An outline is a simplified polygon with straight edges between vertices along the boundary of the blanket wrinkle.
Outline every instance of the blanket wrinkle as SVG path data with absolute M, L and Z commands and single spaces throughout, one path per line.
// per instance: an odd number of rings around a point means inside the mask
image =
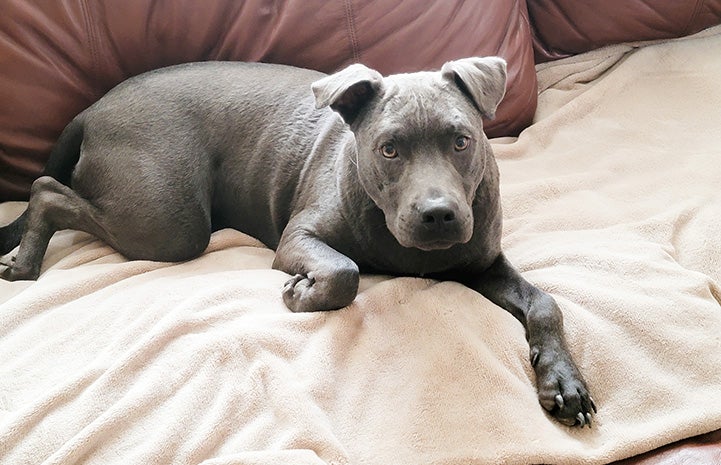
M 239 453 L 203 461 L 200 465 L 263 465 L 270 463 L 301 465 L 346 465 L 349 463 L 344 460 L 334 460 L 327 462 L 320 459 L 313 451 L 296 449 L 287 451 L 270 452 L 264 451 Z
M 556 422 L 540 407 L 523 328 L 516 319 L 477 293 L 457 283 L 406 277 L 362 275 L 359 295 L 350 306 L 335 312 L 293 314 L 284 307 L 280 291 L 288 275 L 271 269 L 274 253 L 249 235 L 227 229 L 214 232 L 203 256 L 183 263 L 128 261 L 98 240 L 77 231 L 60 231 L 52 238 L 38 282 L 0 282 L 0 464 L 316 465 L 519 464 L 604 464 L 721 427 L 721 351 L 721 249 L 716 241 L 721 235 L 721 170 L 717 169 L 721 140 L 716 119 L 721 100 L 721 26 L 688 38 L 651 44 L 625 44 L 538 66 L 539 107 L 534 124 L 517 137 L 492 140 L 501 175 L 504 218 L 503 250 L 528 280 L 552 294 L 562 309 L 568 344 L 599 408 L 592 429 L 571 429 Z M 25 202 L 0 203 L 0 224 L 8 223 L 25 208 Z

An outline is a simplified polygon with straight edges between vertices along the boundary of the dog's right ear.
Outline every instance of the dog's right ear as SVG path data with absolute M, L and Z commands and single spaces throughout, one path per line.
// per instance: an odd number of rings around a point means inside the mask
M 507 68 L 506 61 L 499 57 L 472 57 L 445 63 L 441 70 L 442 76 L 459 86 L 462 92 L 469 97 L 484 116 L 490 119 L 494 118 L 497 107 L 505 94 L 507 81 Z
M 329 107 L 341 115 L 346 123 L 352 124 L 365 104 L 382 89 L 382 74 L 361 64 L 353 64 L 342 70 L 312 83 L 311 87 L 314 94 L 317 108 Z

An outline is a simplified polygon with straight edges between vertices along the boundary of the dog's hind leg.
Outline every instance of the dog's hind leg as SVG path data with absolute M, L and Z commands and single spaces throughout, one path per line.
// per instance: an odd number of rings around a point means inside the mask
M 42 175 L 51 176 L 66 185 L 70 185 L 70 177 L 78 160 L 84 132 L 84 123 L 82 117 L 77 117 L 66 126 L 52 150 Z M 19 243 L 26 224 L 27 213 L 25 212 L 12 223 L 0 228 L 0 255 L 4 255 L 16 247 Z
M 93 205 L 81 197 L 71 189 L 50 176 L 44 176 L 37 179 L 33 184 L 31 190 L 31 195 L 25 215 L 25 226 L 17 256 L 9 268 L 4 271 L 2 277 L 8 280 L 38 279 L 43 258 L 52 235 L 57 231 L 70 228 L 90 233 L 110 243 L 114 242 L 111 236 L 102 226 L 98 219 L 99 214 Z

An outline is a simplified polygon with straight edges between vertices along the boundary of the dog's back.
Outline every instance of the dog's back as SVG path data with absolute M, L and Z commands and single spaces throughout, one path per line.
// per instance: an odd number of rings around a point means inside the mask
M 166 211 L 176 217 L 196 204 L 213 210 L 195 212 L 211 219 L 213 229 L 232 227 L 253 235 L 272 247 L 276 246 L 290 214 L 300 173 L 317 138 L 323 120 L 339 121 L 329 109 L 316 110 L 309 84 L 323 75 L 313 71 L 278 65 L 223 62 L 207 62 L 175 66 L 144 74 L 122 83 L 80 116 L 86 126 L 82 155 L 73 175 L 73 189 L 82 196 L 96 198 L 97 206 L 129 218 L 137 213 L 132 197 L 138 202 L 145 198 L 144 207 L 155 211 L 152 215 L 167 216 Z M 120 185 L 126 186 L 122 201 L 110 191 Z M 162 191 L 179 189 L 178 183 L 187 186 L 180 195 L 169 195 Z M 145 190 L 149 179 L 155 185 L 150 193 Z M 147 196 L 157 193 L 159 202 L 152 202 Z M 103 172 L 112 173 L 106 180 L 98 174 Z
M 316 110 L 310 83 L 325 75 L 314 71 L 279 65 L 229 62 L 203 62 L 168 67 L 134 77 L 120 84 L 79 115 L 69 124 L 52 153 L 43 178 L 37 181 L 34 191 L 42 191 L 47 203 L 83 212 L 83 217 L 93 219 L 87 224 L 65 222 L 71 215 L 66 211 L 48 225 L 49 229 L 85 229 L 103 239 L 127 257 L 168 261 L 186 260 L 203 252 L 213 228 L 233 227 L 253 235 L 272 247 L 276 246 L 290 214 L 301 173 L 323 124 L 343 125 L 330 109 Z M 27 218 L 26 213 L 12 224 L 0 229 L 0 244 L 5 254 L 18 244 Z M 16 264 L 13 271 L 19 277 L 36 275 L 40 270 L 26 271 Z

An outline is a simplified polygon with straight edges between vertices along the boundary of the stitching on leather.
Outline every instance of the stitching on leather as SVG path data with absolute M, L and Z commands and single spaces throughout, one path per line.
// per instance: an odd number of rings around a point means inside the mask
M 360 62 L 360 52 L 357 37 L 356 31 L 355 18 L 352 4 L 352 0 L 345 0 L 344 2 L 349 40 L 350 41 L 352 57 L 354 62 Z
M 683 35 L 688 35 L 692 25 L 695 23 L 704 3 L 704 0 L 697 0 L 692 14 L 689 19 L 688 23 L 687 23 L 685 29 L 684 27 Z
M 500 51 L 509 40 L 509 36 L 510 36 L 513 30 L 514 33 L 518 23 L 519 15 L 522 17 L 521 9 L 518 0 L 516 0 L 511 8 L 511 11 L 504 26 L 503 40 L 499 42 L 494 52 L 494 55 L 499 55 Z
M 90 70 L 93 80 L 97 80 L 100 70 L 98 46 L 98 35 L 92 16 L 90 7 L 87 0 L 83 0 L 81 3 L 81 9 L 84 17 L 85 27 L 87 34 L 87 43 L 91 59 L 91 66 Z M 97 94 L 96 98 L 100 96 Z
M 585 33 L 576 25 L 571 16 L 569 16 L 568 12 L 564 10 L 562 6 L 557 6 L 557 11 L 562 17 L 568 27 L 574 32 L 584 41 L 591 44 L 596 44 L 596 41 L 591 40 L 589 34 Z

